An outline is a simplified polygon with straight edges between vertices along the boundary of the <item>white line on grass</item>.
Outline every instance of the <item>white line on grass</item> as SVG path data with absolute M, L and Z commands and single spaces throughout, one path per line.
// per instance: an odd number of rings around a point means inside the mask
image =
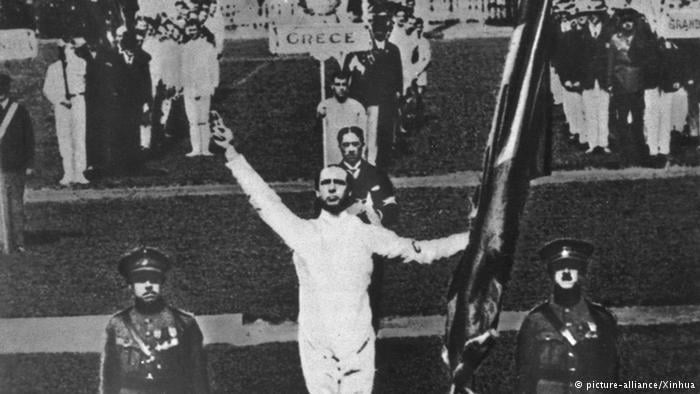
M 104 329 L 110 316 L 106 315 L 93 315 L 89 316 L 0 319 L 0 354 L 31 353 L 58 353 L 62 352 L 91 353 L 100 352 L 103 345 Z M 274 325 L 260 320 L 250 324 L 243 324 L 242 314 L 198 315 L 197 320 L 202 328 L 205 344 L 222 343 L 241 347 L 280 342 L 296 342 L 297 328 L 296 323 L 290 322 Z M 617 318 L 620 325 L 645 326 L 664 324 L 678 325 L 683 324 L 700 323 L 700 305 L 688 305 L 684 306 L 634 307 L 613 308 L 613 312 Z M 436 315 L 432 316 L 397 317 L 383 319 L 379 338 L 394 338 L 440 336 L 444 334 L 445 316 Z M 518 330 L 527 312 L 523 311 L 513 312 L 504 310 L 500 319 L 499 331 L 511 331 Z
M 73 202 L 109 199 L 132 199 L 169 198 L 183 196 L 198 196 L 239 195 L 244 192 L 235 184 L 213 184 L 211 185 L 163 186 L 99 189 L 28 189 L 26 195 L 26 202 L 31 203 L 58 202 Z M 550 176 L 532 180 L 532 186 L 577 182 L 595 182 L 692 177 L 700 177 L 700 167 L 673 167 L 669 169 L 657 169 L 635 168 L 619 170 L 599 170 L 557 171 Z M 419 177 L 393 177 L 392 181 L 397 189 L 416 188 L 474 187 L 480 183 L 481 172 L 473 171 L 463 171 L 449 174 Z M 279 193 L 289 193 L 308 192 L 313 190 L 313 183 L 309 181 L 293 181 L 291 182 L 273 182 L 269 184 Z

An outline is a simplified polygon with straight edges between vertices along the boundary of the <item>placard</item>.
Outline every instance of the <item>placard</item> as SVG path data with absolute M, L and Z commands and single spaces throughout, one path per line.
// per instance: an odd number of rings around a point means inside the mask
M 37 56 L 38 52 L 38 44 L 34 31 L 29 29 L 9 29 L 7 30 L 0 30 L 0 61 L 33 58 Z

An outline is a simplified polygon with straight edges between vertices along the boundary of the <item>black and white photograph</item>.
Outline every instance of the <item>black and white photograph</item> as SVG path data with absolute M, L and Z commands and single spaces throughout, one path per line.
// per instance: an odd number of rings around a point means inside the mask
M 0 394 L 449 394 L 700 393 L 700 0 L 0 0 Z

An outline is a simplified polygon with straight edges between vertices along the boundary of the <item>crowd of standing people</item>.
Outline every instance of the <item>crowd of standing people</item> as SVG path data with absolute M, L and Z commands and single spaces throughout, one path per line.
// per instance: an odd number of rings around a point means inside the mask
M 672 40 L 661 37 L 658 19 L 645 16 L 646 10 L 638 10 L 630 7 L 609 9 L 604 2 L 588 2 L 585 7 L 574 1 L 561 1 L 553 11 L 553 28 L 555 32 L 555 49 L 552 58 L 552 90 L 556 103 L 561 103 L 569 126 L 568 131 L 571 141 L 581 146 L 589 154 L 619 152 L 625 165 L 653 165 L 670 163 L 672 131 L 689 138 L 698 135 L 698 96 L 696 62 L 700 52 L 695 40 Z
M 160 1 L 141 1 L 132 14 L 123 16 L 124 24 L 113 31 L 107 31 L 103 40 L 88 41 L 80 35 L 61 38 L 58 47 L 58 60 L 48 67 L 44 84 L 44 94 L 54 107 L 57 134 L 64 174 L 60 181 L 62 185 L 87 184 L 91 176 L 116 176 L 137 173 L 152 150 L 162 145 L 169 135 L 166 127 L 174 100 L 182 98 L 188 122 L 191 150 L 186 156 L 209 156 L 209 115 L 212 95 L 219 84 L 219 57 L 223 47 L 223 21 L 217 3 L 193 2 L 179 0 L 174 2 Z

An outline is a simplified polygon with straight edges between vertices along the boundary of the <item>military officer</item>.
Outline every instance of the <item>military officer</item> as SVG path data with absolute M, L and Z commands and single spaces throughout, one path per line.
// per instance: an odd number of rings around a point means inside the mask
M 165 274 L 172 264 L 162 252 L 150 247 L 140 247 L 130 251 L 119 260 L 119 272 L 125 277 L 134 296 L 134 305 L 114 315 L 106 327 L 106 341 L 101 366 L 100 393 L 137 394 L 184 394 L 209 393 L 205 355 L 203 351 L 203 336 L 193 315 L 167 304 L 161 294 L 162 286 L 165 280 Z
M 586 242 L 573 239 L 560 239 L 548 243 L 539 252 L 542 260 L 546 262 L 549 276 L 554 282 L 552 295 L 548 300 L 534 308 L 526 317 L 518 334 L 516 360 L 518 383 L 517 393 L 576 393 L 583 391 L 575 387 L 575 381 L 585 382 L 594 380 L 614 382 L 617 377 L 616 320 L 605 308 L 584 298 L 582 294 L 581 279 L 585 274 L 588 260 L 593 251 L 593 246 Z

